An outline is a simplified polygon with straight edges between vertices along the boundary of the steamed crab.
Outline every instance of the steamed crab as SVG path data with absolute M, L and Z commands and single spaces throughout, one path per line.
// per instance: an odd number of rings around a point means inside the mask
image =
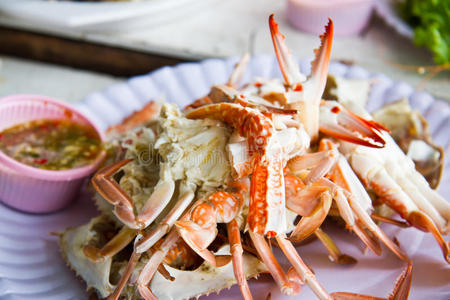
M 118 135 L 109 142 L 116 156 L 93 177 L 93 185 L 98 193 L 98 206 L 104 215 L 79 228 L 68 230 L 61 238 L 61 244 L 69 264 L 104 297 L 115 300 L 120 297 L 154 299 L 158 297 L 188 298 L 218 290 L 238 282 L 244 299 L 253 299 L 246 280 L 264 271 L 270 273 L 283 293 L 290 295 L 298 293 L 305 282 L 320 299 L 353 297 L 363 299 L 367 296 L 342 293 L 329 294 L 321 285 L 309 266 L 304 263 L 292 243 L 301 241 L 314 234 L 325 239 L 320 227 L 334 203 L 340 216 L 351 230 L 376 254 L 380 254 L 379 239 L 402 260 L 408 261 L 408 257 L 371 219 L 372 201 L 366 190 L 371 189 L 411 224 L 434 234 L 448 260 L 448 245 L 440 236 L 448 231 L 448 203 L 433 192 L 409 164 L 407 158 L 396 150 L 386 128 L 371 119 L 370 115 L 361 110 L 354 113 L 338 102 L 321 100 L 325 86 L 333 34 L 333 22 L 329 21 L 312 65 L 312 74 L 308 79 L 300 73 L 289 53 L 272 15 L 269 24 L 275 49 L 284 80 L 259 80 L 238 89 L 238 81 L 245 69 L 247 56 L 240 62 L 226 85 L 213 86 L 209 94 L 193 103 L 182 112 L 172 105 L 164 104 L 157 119 L 153 103 L 113 130 Z M 411 182 L 420 184 L 418 190 L 423 196 L 415 199 L 406 198 L 396 185 L 402 178 L 385 173 L 385 162 L 371 161 L 387 145 L 408 168 Z M 408 292 L 412 270 L 410 263 L 396 285 L 393 296 L 403 298 Z M 277 244 L 293 266 L 286 272 L 277 262 L 267 239 Z M 180 289 L 175 288 L 162 292 L 161 286 L 180 286 L 188 277 L 193 281 L 191 289 L 180 294 Z M 403 178 L 403 188 L 409 188 L 411 184 Z M 196 278 L 204 280 L 205 286 L 197 285 Z M 147 159 L 141 156 L 145 151 L 148 155 Z M 302 217 L 295 225 L 296 216 Z

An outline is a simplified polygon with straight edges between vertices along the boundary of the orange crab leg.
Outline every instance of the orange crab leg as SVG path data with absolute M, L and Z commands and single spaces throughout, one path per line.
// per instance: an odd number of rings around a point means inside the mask
M 337 246 L 333 241 L 329 235 L 324 232 L 321 228 L 319 228 L 314 232 L 316 236 L 320 241 L 326 248 L 329 254 L 329 257 L 331 261 L 336 263 L 345 265 L 358 263 L 357 262 L 357 260 L 349 255 L 343 254 L 341 252 Z
M 135 218 L 134 213 L 133 203 L 130 197 L 121 189 L 119 185 L 112 177 L 122 167 L 133 160 L 129 159 L 128 160 L 124 160 L 111 165 L 106 166 L 99 170 L 93 177 L 91 182 L 96 191 L 107 201 L 114 205 L 114 213 L 125 225 L 131 223 L 131 228 L 137 227 L 133 223 Z
M 105 260 L 115 255 L 129 244 L 134 238 L 137 234 L 137 231 L 124 226 L 107 244 L 100 249 L 93 246 L 89 245 L 84 246 L 83 251 L 84 255 L 89 259 L 94 262 L 100 262 Z
M 134 214 L 134 209 L 132 199 L 121 189 L 119 185 L 112 177 L 119 169 L 131 161 L 132 160 L 124 160 L 117 163 L 104 167 L 97 172 L 92 179 L 92 183 L 97 192 L 107 201 L 114 205 L 114 209 L 113 213 L 127 226 L 133 229 L 144 229 L 158 216 L 170 200 L 173 194 L 175 186 L 173 181 L 158 182 L 152 194 L 147 201 L 137 217 Z
M 257 251 L 259 256 L 271 274 L 273 278 L 279 287 L 282 293 L 288 295 L 293 295 L 301 290 L 301 288 L 295 286 L 299 284 L 295 281 L 290 281 L 288 276 L 284 272 L 274 256 L 272 252 L 263 235 L 249 231 L 250 237 Z
M 230 257 L 226 256 L 214 256 L 207 248 L 213 241 L 217 234 L 217 223 L 227 223 L 233 220 L 241 208 L 242 204 L 239 198 L 228 192 L 216 192 L 208 197 L 207 201 L 201 203 L 192 210 L 190 220 L 182 221 L 177 221 L 175 225 L 180 235 L 193 250 L 208 262 L 215 266 L 220 266 L 229 262 Z
M 334 150 L 322 151 L 313 153 L 309 153 L 293 157 L 289 160 L 287 165 L 291 171 L 295 174 L 300 171 L 313 167 L 305 179 L 305 183 L 308 185 L 316 181 L 326 175 L 335 163 L 338 156 L 338 151 Z
M 377 253 L 381 252 L 381 250 L 364 231 L 358 223 L 362 224 L 388 247 L 392 251 L 401 259 L 405 261 L 409 259 L 404 251 L 399 248 L 393 241 L 389 239 L 386 235 L 373 221 L 367 211 L 367 207 L 371 208 L 371 200 L 361 183 L 348 164 L 347 160 L 341 156 L 338 160 L 334 168 L 330 173 L 329 176 L 336 185 L 344 189 L 344 198 L 337 202 L 344 220 L 366 244 L 370 249 Z M 337 145 L 330 140 L 325 139 L 321 141 L 320 149 L 337 149 Z M 351 211 L 348 215 L 354 213 L 359 221 L 354 228 L 353 226 L 352 228 L 353 220 L 349 219 L 346 214 L 341 212 L 348 211 L 342 207 L 346 207 L 350 205 Z M 323 180 L 325 185 L 327 181 Z
M 152 101 L 147 104 L 141 109 L 135 112 L 123 120 L 120 124 L 109 127 L 106 132 L 108 135 L 113 134 L 121 134 L 126 132 L 146 122 L 152 121 L 154 119 L 158 116 L 160 111 L 161 105 L 156 102 Z
M 135 251 L 133 251 L 125 270 L 120 280 L 112 294 L 108 296 L 107 300 L 118 300 L 122 291 L 125 286 L 135 267 L 141 256 L 141 254 L 140 254 Z
M 193 189 L 187 187 L 183 194 L 181 195 L 176 204 L 164 218 L 159 224 L 156 228 L 145 234 L 143 238 L 138 241 L 136 245 L 136 250 L 139 254 L 145 252 L 149 249 L 159 240 L 166 234 L 167 234 L 175 222 L 176 222 L 192 201 L 194 197 Z M 183 187 L 179 189 L 183 192 Z
M 140 294 L 144 299 L 149 300 L 156 300 L 158 299 L 152 292 L 148 285 L 149 285 L 151 281 L 159 266 L 164 259 L 167 254 L 170 250 L 176 243 L 179 237 L 177 231 L 174 229 L 172 229 L 157 250 L 153 252 L 149 260 L 141 271 L 137 281 L 137 286 Z
M 302 217 L 291 234 L 289 239 L 292 241 L 298 242 L 303 240 L 315 232 L 322 224 L 328 214 L 332 202 L 332 198 L 329 192 L 324 192 L 320 194 L 320 200 L 319 204 L 310 215 Z
M 208 95 L 198 99 L 193 102 L 184 108 L 185 110 L 194 109 L 208 104 L 231 101 L 230 94 L 226 93 L 225 87 L 237 88 L 237 86 L 241 80 L 250 61 L 250 56 L 248 53 L 244 53 L 244 54 L 239 61 L 235 66 L 232 73 L 229 78 L 227 82 L 224 86 L 218 85 L 219 86 L 213 85 Z
M 249 148 L 250 153 L 257 153 L 262 156 L 266 153 L 268 143 L 273 134 L 273 124 L 271 120 L 255 109 L 243 107 L 239 104 L 233 103 L 218 103 L 204 106 L 190 111 L 186 114 L 186 117 L 192 119 L 201 119 L 208 118 L 218 120 L 226 123 L 237 129 L 241 136 L 247 137 Z
M 439 245 L 442 251 L 444 258 L 448 264 L 450 261 L 450 242 L 445 241 L 443 237 L 439 230 L 434 223 L 428 216 L 423 213 L 419 211 L 413 211 L 408 214 L 406 218 L 412 225 L 419 229 L 423 231 L 432 233 L 432 234 Z
M 320 195 L 325 192 L 329 189 L 328 187 L 318 186 L 314 185 L 306 187 L 300 178 L 289 174 L 285 175 L 286 197 L 286 207 L 293 211 L 301 216 L 307 216 L 312 214 L 314 210 L 320 203 Z
M 283 233 L 275 237 L 281 249 L 303 281 L 307 284 L 319 299 L 325 300 L 332 299 L 330 296 L 320 284 L 316 278 L 314 274 L 309 268 L 303 261 L 299 255 L 297 251 L 290 241 L 287 240 Z
M 243 250 L 240 235 L 240 229 L 237 222 L 234 218 L 232 221 L 227 224 L 227 229 L 230 246 L 230 250 L 232 255 L 233 268 L 236 279 L 241 291 L 242 296 L 246 300 L 251 300 L 253 299 L 245 276 L 243 264 L 243 256 L 242 258 Z
M 412 277 L 413 266 L 411 261 L 409 260 L 406 268 L 402 272 L 397 279 L 393 290 L 388 297 L 387 300 L 405 300 L 408 299 L 409 292 L 410 292 Z M 385 298 L 382 298 L 365 295 L 345 292 L 336 292 L 331 294 L 334 300 L 386 300 Z
M 393 218 L 386 217 L 375 213 L 372 213 L 370 217 L 376 221 L 382 222 L 394 225 L 403 228 L 407 228 L 412 226 L 408 223 L 403 221 L 397 220 Z
M 384 147 L 386 143 L 380 130 L 385 128 L 380 124 L 373 121 L 368 121 L 346 109 L 336 101 L 322 101 L 320 108 L 320 119 L 319 128 L 322 133 L 349 142 L 369 147 L 378 148 Z

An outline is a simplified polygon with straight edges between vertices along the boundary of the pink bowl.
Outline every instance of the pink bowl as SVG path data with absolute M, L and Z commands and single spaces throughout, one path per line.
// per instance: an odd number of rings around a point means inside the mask
M 10 206 L 23 211 L 37 213 L 47 213 L 61 209 L 71 203 L 85 179 L 94 172 L 105 157 L 105 151 L 101 152 L 91 164 L 75 169 L 56 171 L 39 169 L 18 162 L 0 151 L 0 200 Z M 38 119 L 67 119 L 94 128 L 103 142 L 106 140 L 102 131 L 83 114 L 64 102 L 43 96 L 33 95 L 14 95 L 0 99 L 0 131 L 18 124 Z
M 315 34 L 319 34 L 323 33 L 325 24 L 327 24 L 329 18 L 333 19 L 335 35 L 348 35 L 357 34 L 365 28 L 371 15 L 374 3 L 373 0 L 288 0 L 287 9 L 287 18 L 292 25 L 298 29 Z

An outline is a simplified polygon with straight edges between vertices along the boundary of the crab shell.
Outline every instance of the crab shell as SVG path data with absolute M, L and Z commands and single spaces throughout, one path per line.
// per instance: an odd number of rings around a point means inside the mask
M 156 273 L 150 285 L 150 287 L 155 295 L 162 300 L 177 299 L 187 299 L 220 291 L 226 288 L 229 288 L 236 283 L 232 264 L 231 262 L 224 266 L 219 268 L 213 267 L 209 264 L 205 262 L 196 269 L 192 271 L 184 271 L 173 268 L 167 265 L 163 265 L 175 280 L 173 281 L 168 280 L 158 273 Z M 77 227 L 70 228 L 60 235 L 59 242 L 63 256 L 70 267 L 86 282 L 88 289 L 95 288 L 100 297 L 105 298 L 113 291 L 115 287 L 110 281 L 110 277 L 112 272 L 118 272 L 111 269 L 113 257 L 101 262 L 95 263 L 86 258 L 82 250 L 92 237 L 102 233 L 94 230 L 102 227 L 102 223 L 108 222 L 108 216 L 100 216 L 93 219 L 87 224 Z M 245 274 L 247 278 L 257 277 L 261 273 L 266 271 L 264 264 L 258 259 L 252 255 L 244 253 L 243 258 Z M 139 293 L 133 284 L 129 283 L 122 294 L 125 299 L 140 299 Z M 220 248 L 217 254 L 229 254 L 229 245 Z M 133 276 L 138 274 L 143 265 L 139 262 L 137 267 L 133 273 L 131 283 L 133 280 Z

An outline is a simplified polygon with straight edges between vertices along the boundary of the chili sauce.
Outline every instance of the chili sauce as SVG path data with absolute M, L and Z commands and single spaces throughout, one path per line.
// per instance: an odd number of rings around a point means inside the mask
M 102 144 L 100 138 L 95 130 L 91 126 L 82 125 L 66 119 L 59 120 L 36 120 L 16 125 L 0 132 L 0 151 L 20 162 L 33 167 L 49 170 L 63 170 L 81 167 L 89 164 L 97 157 L 102 148 Z

